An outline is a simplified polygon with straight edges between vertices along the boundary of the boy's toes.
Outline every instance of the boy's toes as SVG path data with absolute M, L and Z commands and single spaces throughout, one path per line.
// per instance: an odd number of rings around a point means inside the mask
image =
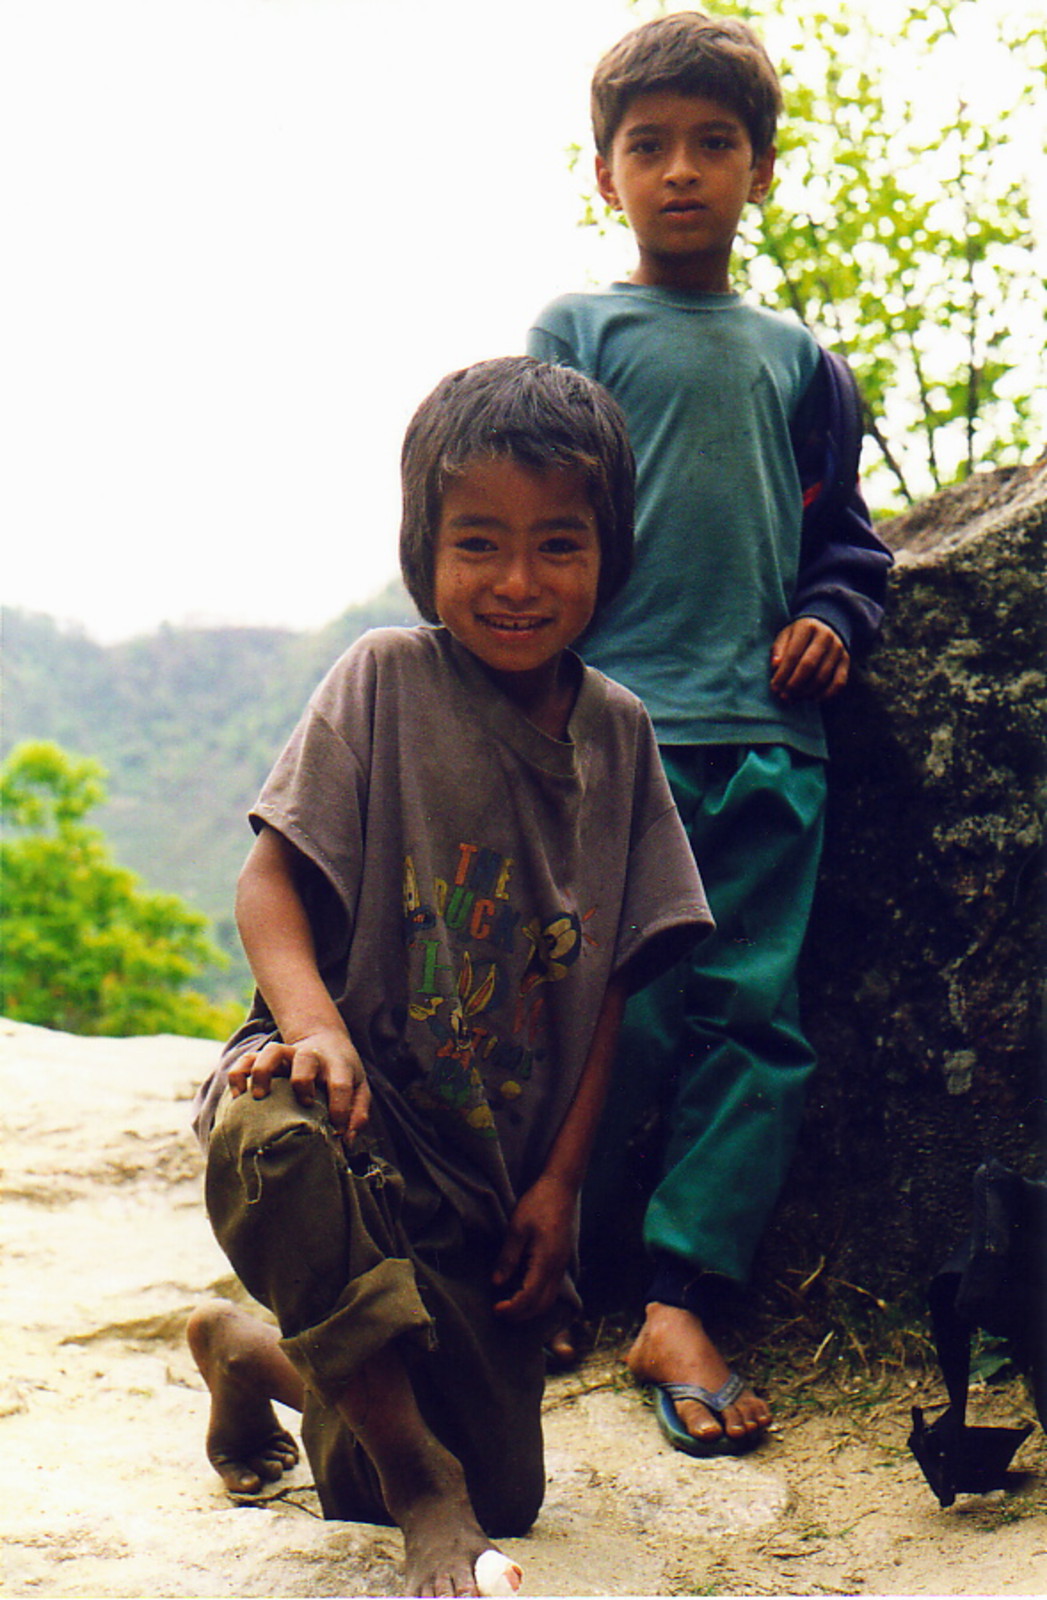
M 275 1482 L 283 1475 L 289 1464 L 282 1459 L 270 1454 L 253 1457 L 250 1466 L 264 1482 Z
M 772 1420 L 770 1409 L 764 1401 L 747 1387 L 733 1404 L 725 1408 L 723 1415 L 724 1431 L 733 1439 L 754 1438 L 766 1432 Z
M 251 1495 L 259 1493 L 263 1486 L 263 1478 L 253 1466 L 245 1462 L 217 1455 L 211 1455 L 211 1463 L 220 1478 L 227 1492 L 234 1495 Z
M 700 1402 L 691 1400 L 674 1402 L 679 1421 L 691 1436 L 704 1442 L 712 1442 L 719 1438 L 723 1431 L 720 1423 L 710 1410 Z
M 208 1451 L 210 1462 L 230 1494 L 256 1495 L 266 1484 L 274 1482 L 296 1465 L 299 1459 L 299 1451 L 296 1443 L 290 1435 L 281 1430 L 262 1446 L 249 1452 L 235 1453 L 217 1446 Z
M 262 1476 L 275 1479 L 295 1466 L 299 1459 L 299 1450 L 296 1442 L 290 1434 L 280 1430 L 251 1459 L 251 1463 Z
M 412 1591 L 423 1597 L 438 1597 L 479 1596 L 479 1591 L 473 1575 L 462 1570 L 456 1574 L 446 1573 L 438 1573 L 431 1579 L 424 1581 L 417 1591 Z
M 237 1418 L 239 1425 L 220 1426 L 213 1422 L 208 1434 L 207 1457 L 231 1494 L 257 1494 L 265 1483 L 275 1482 L 299 1461 L 298 1445 L 293 1436 L 279 1425 L 267 1404 L 263 1412 L 245 1421 Z
M 754 1418 L 748 1415 L 738 1407 L 734 1406 L 727 1409 L 723 1415 L 723 1422 L 724 1430 L 731 1438 L 742 1439 L 761 1431 Z
M 677 1416 L 684 1429 L 695 1439 L 707 1445 L 713 1444 L 725 1435 L 734 1442 L 750 1441 L 754 1443 L 766 1432 L 772 1421 L 770 1410 L 765 1401 L 748 1388 L 730 1405 L 725 1407 L 722 1413 L 715 1412 L 700 1401 L 692 1399 L 679 1399 L 674 1401 Z

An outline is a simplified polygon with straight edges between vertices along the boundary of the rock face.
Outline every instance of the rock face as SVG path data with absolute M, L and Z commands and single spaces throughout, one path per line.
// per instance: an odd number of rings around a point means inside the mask
M 972 1169 L 990 1151 L 1031 1173 L 1044 1170 L 1044 914 L 1042 817 L 1047 686 L 1047 608 L 1044 591 L 1047 458 L 1036 466 L 977 476 L 888 525 L 884 535 L 897 555 L 883 640 L 830 715 L 831 794 L 826 853 L 804 971 L 805 1015 L 821 1062 L 794 1171 L 765 1251 L 798 1267 L 825 1254 L 838 1274 L 883 1295 L 932 1271 L 968 1229 Z

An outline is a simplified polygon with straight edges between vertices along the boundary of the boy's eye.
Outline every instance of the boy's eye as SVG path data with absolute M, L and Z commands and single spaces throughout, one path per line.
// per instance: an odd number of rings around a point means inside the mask
M 628 146 L 629 152 L 644 155 L 653 155 L 659 152 L 660 142 L 655 138 L 650 136 L 634 139 Z
M 581 542 L 576 536 L 568 534 L 562 534 L 549 537 L 541 542 L 541 553 L 554 556 L 574 554 L 581 546 Z
M 454 541 L 454 548 L 465 553 L 474 554 L 485 554 L 494 548 L 494 543 L 488 536 L 477 533 L 462 535 Z

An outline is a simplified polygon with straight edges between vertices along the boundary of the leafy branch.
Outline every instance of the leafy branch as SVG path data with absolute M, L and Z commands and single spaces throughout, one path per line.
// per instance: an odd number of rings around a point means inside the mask
M 969 474 L 981 465 L 1018 461 L 1043 442 L 1047 419 L 1041 381 L 1047 346 L 1046 248 L 1033 228 L 1031 198 L 1047 190 L 1047 43 L 1029 0 L 1006 8 L 995 0 L 883 0 L 830 15 L 793 0 L 725 1 L 715 10 L 747 19 L 763 37 L 780 70 L 787 111 L 780 130 L 778 173 L 770 201 L 743 221 L 735 259 L 750 288 L 765 302 L 793 312 L 824 342 L 849 356 L 864 394 L 867 431 L 877 456 L 866 468 L 867 487 L 885 510 Z M 589 194 L 585 222 L 606 222 L 601 203 Z M 977 83 L 969 82 L 971 58 L 978 59 Z

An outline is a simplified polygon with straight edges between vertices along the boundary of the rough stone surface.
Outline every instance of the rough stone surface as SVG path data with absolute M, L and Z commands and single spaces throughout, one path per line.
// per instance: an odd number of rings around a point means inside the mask
M 821 1061 L 798 1160 L 768 1248 L 780 1259 L 828 1257 L 837 1272 L 883 1294 L 933 1270 L 966 1231 L 972 1170 L 989 1150 L 1028 1172 L 1043 1171 L 1044 915 L 1042 822 L 1047 672 L 1044 541 L 1047 518 L 1046 459 L 1033 467 L 980 475 L 888 525 L 884 534 L 896 554 L 890 609 L 881 644 L 830 715 L 831 799 L 826 851 L 804 974 L 807 1021 Z

